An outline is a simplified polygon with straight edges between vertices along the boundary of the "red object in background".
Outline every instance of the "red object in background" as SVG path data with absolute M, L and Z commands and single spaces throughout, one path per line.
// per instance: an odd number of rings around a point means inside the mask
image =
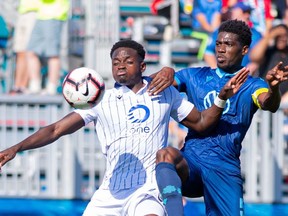
M 161 3 L 165 2 L 165 0 L 153 0 L 151 4 L 150 9 L 152 14 L 157 15 L 158 13 L 158 5 Z

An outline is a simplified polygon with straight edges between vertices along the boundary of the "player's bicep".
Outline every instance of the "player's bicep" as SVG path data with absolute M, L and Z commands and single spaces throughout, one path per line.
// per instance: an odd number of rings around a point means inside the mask
M 262 104 L 264 103 L 266 96 L 266 95 L 268 92 L 269 91 L 268 88 L 259 88 L 261 89 L 257 89 L 252 95 L 252 99 L 255 105 L 260 109 L 262 109 Z
M 72 112 L 59 121 L 55 123 L 55 127 L 58 132 L 61 136 L 64 135 L 73 133 L 81 128 L 86 124 L 81 116 L 81 115 L 75 112 Z
M 194 107 L 191 111 L 180 123 L 187 127 L 191 129 L 195 129 L 197 125 L 201 120 L 201 113 Z

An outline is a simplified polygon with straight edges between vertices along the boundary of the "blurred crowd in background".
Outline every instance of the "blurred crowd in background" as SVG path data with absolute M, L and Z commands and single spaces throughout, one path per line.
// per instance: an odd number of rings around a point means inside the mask
M 248 66 L 253 76 L 264 77 L 268 69 L 278 61 L 283 61 L 284 65 L 288 64 L 287 54 L 288 50 L 287 44 L 288 30 L 288 0 L 178 0 L 178 13 L 176 17 L 177 25 L 173 24 L 175 20 L 172 7 L 176 0 L 148 0 L 149 8 L 151 15 L 160 19 L 164 18 L 168 21 L 162 26 L 148 25 L 144 27 L 144 34 L 156 35 L 159 30 L 163 31 L 160 41 L 170 41 L 176 38 L 192 38 L 200 41 L 197 51 L 197 59 L 199 64 L 217 67 L 214 52 L 215 42 L 218 28 L 221 22 L 228 19 L 240 19 L 250 24 L 253 37 L 249 53 L 243 61 L 243 65 Z M 12 94 L 39 94 L 54 95 L 58 93 L 62 75 L 61 68 L 61 46 L 63 30 L 63 25 L 69 20 L 73 0 L 20 0 L 16 1 L 6 0 L 0 3 L 1 9 L 0 18 L 1 82 L 5 77 L 5 58 L 10 57 L 5 52 L 10 43 L 12 48 L 9 54 L 13 56 L 14 62 L 13 72 L 9 74 L 12 81 L 10 86 L 1 92 Z M 122 25 L 119 34 L 121 39 L 133 38 L 133 25 L 135 21 L 133 15 L 129 15 L 121 17 Z M 284 100 L 288 100 L 287 84 L 282 84 L 281 89 Z M 148 51 L 148 58 L 154 56 Z
M 191 30 L 191 36 L 196 33 L 202 34 L 202 38 L 207 38 L 205 41 L 205 48 L 203 52 L 203 60 L 206 65 L 217 68 L 215 56 L 215 43 L 217 34 L 217 30 L 221 22 L 228 19 L 236 19 L 245 21 L 251 27 L 252 35 L 252 42 L 249 53 L 243 60 L 243 65 L 249 67 L 252 75 L 255 76 L 265 77 L 265 74 L 276 62 L 283 61 L 285 66 L 288 62 L 287 54 L 288 54 L 287 40 L 288 34 L 288 0 L 200 0 L 179 0 L 179 7 L 180 13 L 179 20 L 181 30 L 181 20 L 188 18 Z M 170 18 L 169 9 L 167 11 L 167 1 L 161 0 L 154 0 L 151 6 L 151 11 L 155 14 L 162 15 Z M 284 97 L 288 89 L 287 84 L 280 87 Z
M 6 39 L 12 38 L 12 54 L 15 55 L 15 67 L 13 73 L 13 83 L 8 91 L 11 94 L 21 94 L 25 93 L 38 94 L 40 93 L 52 95 L 56 95 L 60 76 L 61 64 L 60 57 L 62 28 L 64 24 L 68 19 L 70 0 L 57 0 L 53 1 L 39 0 L 19 0 L 21 1 L 8 2 L 2 3 L 1 8 L 4 9 L 0 14 L 4 22 L 0 29 L 5 29 L 6 33 L 2 35 L 2 43 L 1 48 L 4 54 L 7 47 L 8 40 Z M 44 85 L 42 82 L 41 70 L 43 67 L 43 62 L 47 63 L 47 80 Z M 17 12 L 13 14 L 13 8 Z M 5 64 L 5 59 L 3 63 Z

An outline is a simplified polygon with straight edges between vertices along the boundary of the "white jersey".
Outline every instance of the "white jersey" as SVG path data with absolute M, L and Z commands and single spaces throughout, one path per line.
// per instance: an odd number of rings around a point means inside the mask
M 170 116 L 179 122 L 183 120 L 192 110 L 194 105 L 183 99 L 177 90 L 173 87 L 168 88 L 158 95 L 154 96 L 149 96 L 147 90 L 149 78 L 144 78 L 145 86 L 135 94 L 135 93 L 125 86 L 116 85 L 113 89 L 106 90 L 104 96 L 97 106 L 88 110 L 74 110 L 79 113 L 87 124 L 93 120 L 97 131 L 96 132 L 100 142 L 103 154 L 106 156 L 106 171 L 100 189 L 109 189 L 112 193 L 124 189 L 138 188 L 146 184 L 157 187 L 155 175 L 155 171 L 156 151 L 167 146 L 168 131 L 168 127 Z

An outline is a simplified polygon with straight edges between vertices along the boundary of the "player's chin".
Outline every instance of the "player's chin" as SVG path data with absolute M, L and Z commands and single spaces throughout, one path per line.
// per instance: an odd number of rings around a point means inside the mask
M 232 68 L 224 61 L 222 62 L 217 62 L 217 67 L 225 71 L 228 71 Z
M 128 85 L 128 81 L 126 77 L 127 76 L 119 76 L 116 81 L 118 82 L 116 83 L 119 83 L 121 85 Z

